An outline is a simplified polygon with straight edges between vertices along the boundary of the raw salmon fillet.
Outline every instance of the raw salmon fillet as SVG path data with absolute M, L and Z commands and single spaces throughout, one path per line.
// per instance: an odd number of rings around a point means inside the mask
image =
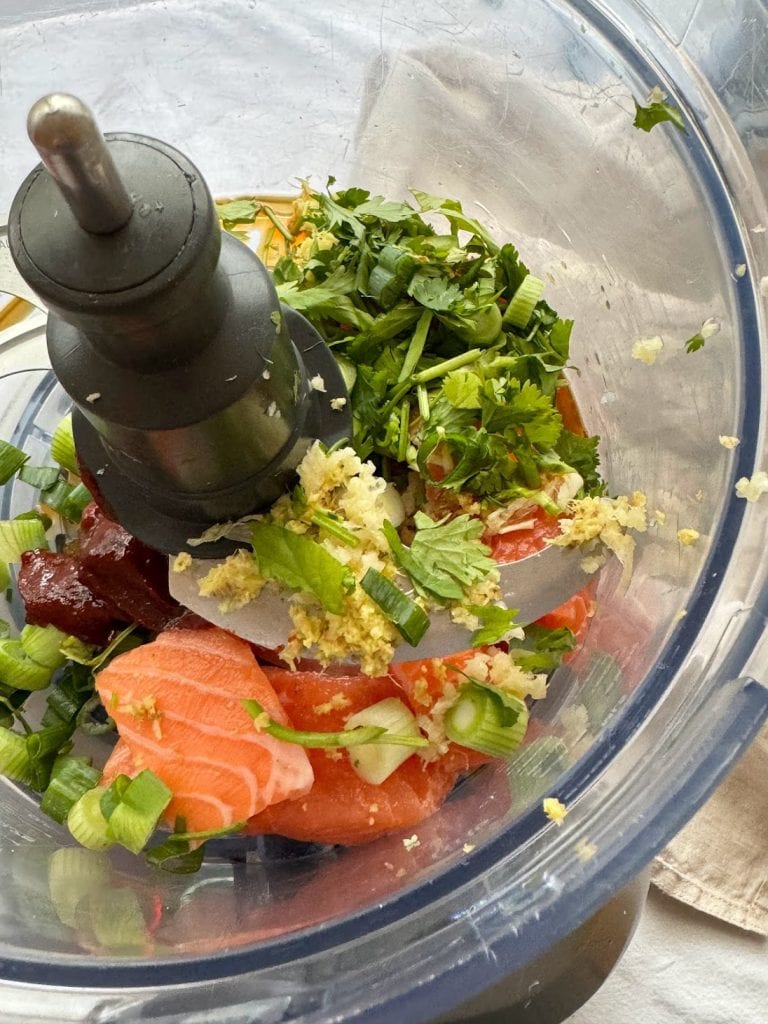
M 308 751 L 315 777 L 314 786 L 306 796 L 271 806 L 253 818 L 248 825 L 248 832 L 276 834 L 299 840 L 348 845 L 363 844 L 389 832 L 412 827 L 437 811 L 453 787 L 459 774 L 468 769 L 468 759 L 460 748 L 452 748 L 445 756 L 428 764 L 416 755 L 412 756 L 379 786 L 365 782 L 353 771 L 347 752 Z M 342 676 L 335 677 L 312 672 L 297 672 L 265 667 L 265 672 L 296 727 L 305 730 L 333 731 L 343 728 L 346 718 L 352 713 L 388 697 L 405 697 L 404 693 L 390 677 Z
M 264 672 L 259 667 L 247 643 L 219 629 L 171 630 L 160 634 L 154 641 L 118 656 L 95 677 L 102 702 L 115 721 L 121 740 L 108 764 L 111 776 L 133 765 L 134 770 L 151 769 L 175 794 L 166 814 L 172 823 L 177 815 L 185 818 L 188 831 L 218 829 L 250 818 L 272 804 L 309 793 L 314 775 L 306 753 L 301 747 L 280 741 L 256 729 L 240 701 L 255 698 L 276 721 L 291 724 Z

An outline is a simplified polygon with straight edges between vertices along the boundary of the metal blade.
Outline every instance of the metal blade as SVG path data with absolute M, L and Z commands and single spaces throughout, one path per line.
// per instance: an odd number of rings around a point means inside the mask
M 259 598 L 238 611 L 221 612 L 216 599 L 198 595 L 198 582 L 217 562 L 213 560 L 196 559 L 190 569 L 180 573 L 169 571 L 169 585 L 172 596 L 183 605 L 212 623 L 262 647 L 276 649 L 284 645 L 293 629 L 288 610 L 290 596 L 266 587 Z M 581 567 L 582 554 L 579 550 L 551 546 L 532 556 L 500 566 L 501 586 L 507 606 L 519 609 L 518 621 L 522 624 L 530 623 L 562 604 L 585 586 L 589 578 Z M 394 662 L 449 655 L 471 647 L 471 634 L 466 627 L 455 624 L 447 611 L 441 609 L 431 613 L 431 626 L 417 647 L 403 643 L 396 648 Z

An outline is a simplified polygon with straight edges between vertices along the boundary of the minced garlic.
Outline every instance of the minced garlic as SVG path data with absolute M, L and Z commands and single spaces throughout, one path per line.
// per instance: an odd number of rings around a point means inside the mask
M 613 499 L 605 497 L 587 497 L 574 500 L 569 506 L 567 516 L 559 520 L 561 535 L 548 542 L 558 546 L 581 546 L 586 557 L 601 553 L 601 546 L 611 551 L 617 556 L 623 567 L 622 585 L 627 585 L 631 576 L 635 543 L 627 531 L 645 532 L 647 528 L 646 507 L 646 496 L 641 492 L 635 492 L 630 496 L 620 496 Z
M 544 799 L 542 805 L 543 810 L 546 816 L 557 825 L 561 825 L 568 812 L 567 807 L 557 798 L 550 797 Z
M 680 543 L 685 546 L 690 546 L 696 543 L 700 537 L 700 532 L 692 528 L 683 528 L 678 530 L 677 536 Z
M 764 471 L 758 471 L 749 478 L 744 477 L 738 480 L 735 486 L 736 495 L 751 502 L 757 501 L 764 493 L 768 492 L 768 474 Z
M 738 437 L 729 435 L 719 435 L 718 439 L 721 446 L 730 450 L 735 449 L 740 444 L 740 440 Z
M 631 354 L 633 358 L 647 365 L 651 365 L 655 363 L 657 358 L 664 346 L 663 339 L 659 336 L 655 336 L 654 338 L 642 339 L 634 343 L 632 347 Z

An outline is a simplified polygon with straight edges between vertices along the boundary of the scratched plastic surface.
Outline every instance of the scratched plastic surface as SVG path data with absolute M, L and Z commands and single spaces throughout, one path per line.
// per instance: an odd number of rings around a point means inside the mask
M 555 737 L 555 753 L 527 772 L 490 768 L 465 782 L 436 816 L 417 830 L 420 844 L 408 852 L 399 836 L 347 852 L 271 840 L 220 844 L 197 877 L 164 877 L 127 858 L 63 853 L 68 839 L 20 790 L 0 783 L 0 1005 L 12 1021 L 65 1022 L 425 1021 L 525 963 L 579 923 L 636 872 L 693 813 L 766 715 L 764 511 L 733 497 L 734 480 L 765 466 L 764 314 L 757 283 L 768 270 L 766 193 L 768 161 L 768 17 L 759 0 L 693 0 L 600 4 L 535 0 L 302 4 L 211 0 L 128 3 L 5 0 L 0 9 L 0 212 L 34 161 L 24 134 L 24 111 L 44 91 L 63 88 L 84 96 L 106 129 L 145 131 L 175 144 L 196 161 L 216 193 L 289 191 L 303 175 L 322 185 L 329 174 L 397 198 L 411 186 L 460 199 L 546 278 L 551 305 L 576 321 L 571 379 L 589 429 L 602 436 L 604 468 L 614 494 L 641 488 L 667 521 L 647 534 L 627 593 L 610 573 L 601 580 L 598 608 L 584 651 L 552 681 L 549 698 L 536 707 L 534 735 Z M 0 380 L 0 432 L 38 452 L 63 403 L 45 373 Z M 633 102 L 658 83 L 682 107 L 689 127 L 685 137 L 666 124 L 647 135 L 632 128 Z M 0 374 L 40 365 L 41 344 L 0 335 Z M 633 341 L 658 335 L 665 341 L 657 365 L 647 367 L 629 356 Z M 541 797 L 555 792 L 571 809 L 559 831 L 540 814 Z M 701 352 L 686 356 L 683 343 L 711 316 L 722 327 Z M 0 518 L 16 512 L 30 499 L 17 486 L 0 494 Z M 675 535 L 684 526 L 701 531 L 697 545 L 681 548 Z M 719 433 L 742 437 L 735 452 L 718 445 Z

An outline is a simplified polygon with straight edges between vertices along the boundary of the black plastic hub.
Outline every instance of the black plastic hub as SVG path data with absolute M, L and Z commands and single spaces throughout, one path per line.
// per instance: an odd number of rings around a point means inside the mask
M 335 411 L 329 400 L 347 396 L 344 381 L 326 344 L 302 316 L 280 305 L 270 275 L 255 254 L 239 240 L 221 232 L 210 193 L 195 166 L 172 147 L 147 137 L 121 133 L 106 136 L 106 146 L 134 208 L 126 224 L 106 235 L 87 232 L 71 212 L 56 182 L 41 164 L 22 183 L 10 212 L 9 237 L 12 255 L 23 277 L 49 307 L 48 348 L 54 372 L 75 404 L 75 436 L 79 459 L 107 507 L 126 528 L 152 546 L 172 554 L 214 522 L 237 518 L 271 504 L 289 485 L 296 465 L 314 438 L 330 443 L 351 433 L 349 403 Z M 308 381 L 318 373 L 325 381 L 326 392 L 312 390 Z M 228 547 L 224 542 L 204 554 L 219 554 Z

